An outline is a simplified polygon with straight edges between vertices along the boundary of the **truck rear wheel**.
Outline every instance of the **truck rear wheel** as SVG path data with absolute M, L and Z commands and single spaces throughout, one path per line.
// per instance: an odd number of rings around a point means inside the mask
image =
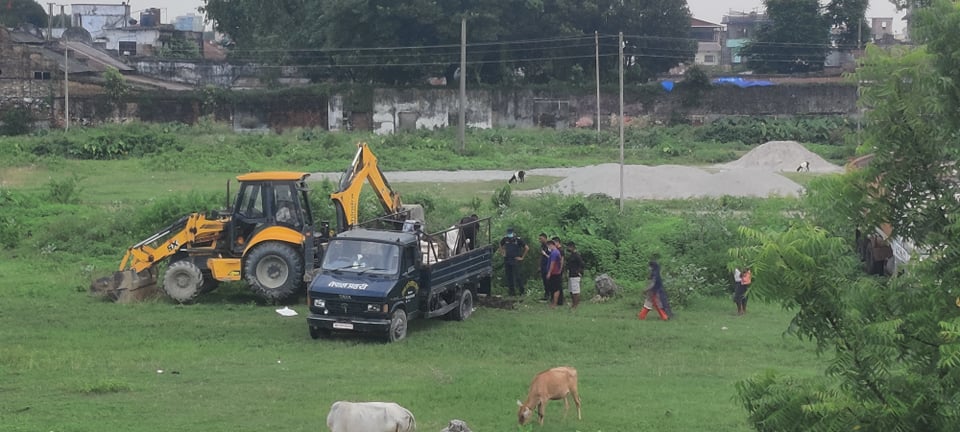
M 472 314 L 473 308 L 473 298 L 471 290 L 467 289 L 463 289 L 460 298 L 458 307 L 451 311 L 451 318 L 460 321 L 466 320 Z
M 244 271 L 246 280 L 254 291 L 263 298 L 273 301 L 285 299 L 299 292 L 302 283 L 304 271 L 303 257 L 295 248 L 287 244 L 279 242 L 268 242 L 257 246 L 248 254 L 244 261 Z
M 202 290 L 204 279 L 202 272 L 192 261 L 188 260 L 172 261 L 168 266 L 164 274 L 163 283 L 163 289 L 169 297 L 178 302 L 183 303 L 193 300 Z
M 396 309 L 392 314 L 387 336 L 388 342 L 397 342 L 405 338 L 407 333 L 407 313 L 402 309 Z

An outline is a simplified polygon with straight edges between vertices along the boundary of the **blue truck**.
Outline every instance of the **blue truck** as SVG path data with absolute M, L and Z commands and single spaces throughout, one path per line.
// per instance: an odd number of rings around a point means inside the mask
M 467 319 L 473 311 L 475 295 L 489 293 L 491 283 L 493 247 L 490 243 L 489 219 L 477 220 L 469 235 L 459 225 L 430 235 L 417 228 L 397 231 L 357 228 L 343 232 L 329 239 L 319 271 L 312 279 L 308 292 L 309 315 L 307 319 L 310 336 L 315 339 L 329 336 L 333 331 L 348 331 L 380 334 L 390 343 L 406 338 L 409 319 L 442 317 L 461 321 Z M 486 241 L 478 242 L 477 237 L 486 237 Z

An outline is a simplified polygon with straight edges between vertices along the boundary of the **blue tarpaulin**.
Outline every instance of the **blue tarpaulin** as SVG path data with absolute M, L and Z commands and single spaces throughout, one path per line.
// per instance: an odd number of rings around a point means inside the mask
M 664 80 L 666 81 L 661 81 L 661 86 L 668 92 L 672 91 L 674 87 L 674 82 L 669 80 Z
M 764 80 L 758 80 L 746 79 L 739 77 L 720 77 L 712 80 L 713 85 L 735 85 L 742 88 L 758 86 L 771 86 L 776 84 L 772 82 Z

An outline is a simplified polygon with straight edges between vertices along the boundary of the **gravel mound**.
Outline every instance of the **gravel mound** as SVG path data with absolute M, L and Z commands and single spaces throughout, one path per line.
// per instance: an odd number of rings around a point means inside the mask
M 636 165 L 624 165 L 624 197 L 628 199 L 677 199 L 699 197 L 715 197 L 724 195 L 765 197 L 772 196 L 797 196 L 802 190 L 802 186 L 776 173 L 757 170 L 724 171 L 713 173 L 694 167 L 671 165 L 652 166 Z M 580 168 L 558 183 L 538 191 L 518 191 L 514 193 L 526 195 L 542 193 L 581 194 L 586 195 L 601 193 L 619 199 L 620 170 L 618 164 L 611 163 Z
M 800 143 L 793 141 L 770 141 L 755 148 L 736 161 L 714 166 L 722 170 L 756 169 L 775 172 L 790 171 L 796 171 L 801 162 L 807 161 L 810 163 L 810 172 L 828 173 L 837 172 L 842 172 L 843 168 L 833 164 L 807 149 Z

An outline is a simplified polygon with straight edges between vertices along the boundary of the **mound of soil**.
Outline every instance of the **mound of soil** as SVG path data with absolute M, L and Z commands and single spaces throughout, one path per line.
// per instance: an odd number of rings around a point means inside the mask
M 770 141 L 755 148 L 735 161 L 723 164 L 716 165 L 716 167 L 725 170 L 750 169 L 756 169 L 775 172 L 790 171 L 795 171 L 802 162 L 806 161 L 810 163 L 809 172 L 829 173 L 843 171 L 843 168 L 833 164 L 807 149 L 800 143 L 793 141 Z

